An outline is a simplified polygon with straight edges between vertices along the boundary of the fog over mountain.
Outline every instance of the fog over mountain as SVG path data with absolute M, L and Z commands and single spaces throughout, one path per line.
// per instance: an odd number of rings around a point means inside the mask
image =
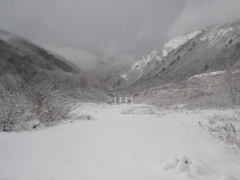
M 16 33 L 53 51 L 65 57 L 87 71 L 94 69 L 96 60 L 101 56 L 102 59 L 107 59 L 121 61 L 131 61 L 159 47 L 170 39 L 180 34 L 183 34 L 219 21 L 225 21 L 240 16 L 239 10 L 240 4 L 240 0 L 141 0 L 79 0 L 40 1 L 34 0 L 22 0 L 18 1 L 0 0 L 0 29 L 4 29 Z

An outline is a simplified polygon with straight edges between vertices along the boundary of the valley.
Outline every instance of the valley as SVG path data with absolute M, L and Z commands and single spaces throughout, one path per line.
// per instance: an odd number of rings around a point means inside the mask
M 0 180 L 68 180 L 125 179 L 138 180 L 149 179 L 153 180 L 158 179 L 173 180 L 177 179 L 240 180 L 240 35 L 240 18 L 226 22 L 214 24 L 174 38 L 135 60 L 129 61 L 116 61 L 98 57 L 95 70 L 89 73 L 63 57 L 20 36 L 5 30 L 0 30 L 0 158 Z

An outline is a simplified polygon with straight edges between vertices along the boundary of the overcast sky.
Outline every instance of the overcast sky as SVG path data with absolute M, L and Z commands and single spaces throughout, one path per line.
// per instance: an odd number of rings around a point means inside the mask
M 135 59 L 159 47 L 165 42 L 171 38 L 197 29 L 214 23 L 219 21 L 223 21 L 240 16 L 240 0 L 0 0 L 0 28 L 11 31 L 64 56 L 81 67 L 86 69 L 90 69 L 97 58 L 96 53 L 103 55 L 103 57 L 120 61 L 127 61 Z

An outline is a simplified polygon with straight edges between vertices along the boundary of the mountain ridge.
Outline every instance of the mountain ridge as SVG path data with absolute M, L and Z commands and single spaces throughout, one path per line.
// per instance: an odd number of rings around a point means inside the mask
M 239 51 L 240 35 L 239 31 L 240 29 L 240 19 L 224 23 L 217 23 L 183 35 L 174 38 L 166 43 L 161 47 L 143 56 L 130 65 L 115 72 L 114 71 L 115 76 L 104 81 L 116 90 L 123 90 L 132 89 L 134 92 L 138 87 L 143 88 L 147 88 L 161 84 L 179 81 L 183 80 L 196 74 L 218 70 L 224 70 L 233 65 L 240 57 Z M 104 74 L 101 74 L 101 78 L 104 78 Z M 115 69 L 119 69 L 116 66 Z
M 56 53 L 51 52 L 48 50 L 24 38 L 11 32 L 10 32 L 0 29 L 0 39 L 10 46 L 12 46 L 12 49 L 16 48 L 15 49 L 15 51 L 21 52 L 21 54 L 30 55 L 39 56 L 40 58 L 47 59 L 52 62 L 53 65 L 55 63 L 57 67 L 61 69 L 63 68 L 64 71 L 73 72 L 80 72 L 82 71 L 78 68 L 76 66 L 65 59 L 60 57 L 61 56 L 57 56 Z M 37 59 L 37 57 L 34 58 Z

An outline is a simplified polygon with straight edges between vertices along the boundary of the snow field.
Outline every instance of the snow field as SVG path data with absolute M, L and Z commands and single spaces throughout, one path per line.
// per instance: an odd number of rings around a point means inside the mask
M 13 133 L 0 133 L 0 180 L 92 180 L 157 180 L 161 179 L 168 180 L 185 179 L 231 180 L 240 179 L 240 152 L 229 148 L 226 144 L 215 139 L 207 132 L 197 126 L 199 121 L 205 122 L 204 116 L 209 112 L 193 113 L 189 111 L 173 112 L 164 113 L 165 115 L 159 116 L 154 113 L 143 114 L 135 109 L 154 108 L 153 106 L 128 104 L 117 105 L 111 106 L 107 105 L 85 104 L 75 111 L 80 115 L 91 115 L 94 119 L 85 121 L 79 120 L 72 120 L 55 127 L 48 128 L 33 132 Z

